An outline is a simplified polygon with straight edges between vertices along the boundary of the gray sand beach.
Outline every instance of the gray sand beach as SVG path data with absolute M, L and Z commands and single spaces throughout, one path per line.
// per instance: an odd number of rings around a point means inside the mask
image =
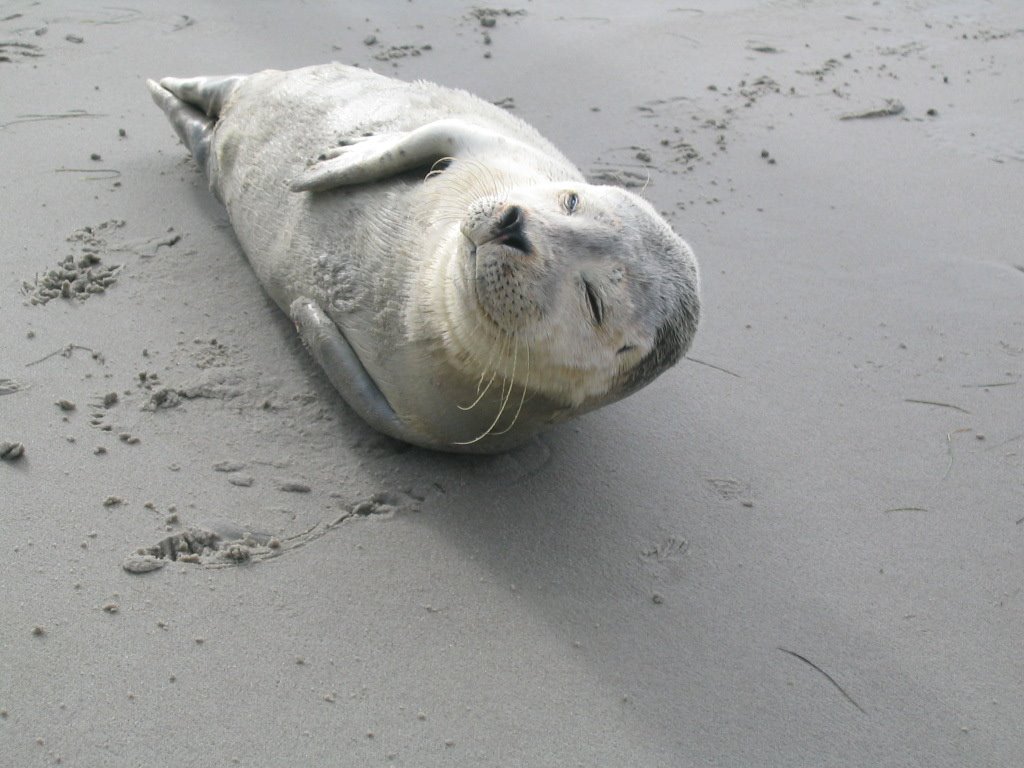
M 127 7 L 59 1 L 0 3 L 0 156 L 4 157 L 0 317 L 0 764 L 87 766 L 782 766 L 1018 766 L 1024 758 L 1024 8 L 1015 0 L 632 2 L 521 2 L 492 9 L 461 2 L 228 3 L 137 0 Z M 476 457 L 429 453 L 375 433 L 344 404 L 254 276 L 220 206 L 146 90 L 146 78 L 294 68 L 334 60 L 469 90 L 534 124 L 594 181 L 623 184 L 646 197 L 693 247 L 702 267 L 704 317 L 690 356 L 636 395 L 551 430 L 510 454 Z

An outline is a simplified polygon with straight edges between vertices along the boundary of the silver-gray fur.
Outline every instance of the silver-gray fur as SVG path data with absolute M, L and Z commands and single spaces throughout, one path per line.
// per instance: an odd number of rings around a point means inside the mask
M 349 405 L 378 430 L 420 446 L 449 451 L 496 452 L 522 443 L 547 425 L 613 401 L 644 386 L 682 356 L 692 341 L 699 315 L 697 266 L 690 249 L 646 202 L 626 190 L 586 184 L 579 170 L 525 122 L 471 95 L 424 82 L 406 83 L 333 63 L 289 72 L 268 71 L 246 76 L 149 81 L 149 88 L 226 207 L 238 238 L 267 293 L 292 317 L 305 343 Z

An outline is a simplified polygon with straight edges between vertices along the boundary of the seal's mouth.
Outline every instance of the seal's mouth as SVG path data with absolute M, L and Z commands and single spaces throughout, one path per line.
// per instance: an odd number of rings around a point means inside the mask
M 494 261 L 489 249 L 498 246 L 502 251 L 504 243 L 499 243 L 498 238 L 491 238 L 478 243 L 464 230 L 465 256 L 462 267 L 466 285 L 471 292 L 475 312 L 479 313 L 478 317 L 503 337 L 511 333 L 516 333 L 517 329 L 509 326 L 505 316 L 508 312 L 501 302 L 495 303 L 494 272 L 495 265 L 507 261 L 503 258 Z M 507 291 L 501 298 L 508 298 Z M 501 271 L 506 274 L 506 270 Z

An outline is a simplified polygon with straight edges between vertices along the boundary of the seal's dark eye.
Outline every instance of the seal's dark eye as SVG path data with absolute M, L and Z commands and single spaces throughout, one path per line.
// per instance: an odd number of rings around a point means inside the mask
M 564 195 L 563 200 L 563 206 L 567 214 L 572 214 L 576 210 L 579 204 L 579 196 L 573 192 L 569 192 Z
M 604 313 L 603 303 L 599 294 L 593 286 L 584 279 L 583 284 L 592 317 L 595 323 L 600 325 L 603 319 L 603 311 Z

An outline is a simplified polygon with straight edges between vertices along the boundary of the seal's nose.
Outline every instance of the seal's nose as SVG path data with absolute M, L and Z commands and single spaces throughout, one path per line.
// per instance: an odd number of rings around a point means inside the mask
M 528 254 L 530 248 L 525 233 L 524 213 L 519 206 L 509 204 L 502 210 L 497 225 L 497 232 L 496 239 L 504 244 Z

